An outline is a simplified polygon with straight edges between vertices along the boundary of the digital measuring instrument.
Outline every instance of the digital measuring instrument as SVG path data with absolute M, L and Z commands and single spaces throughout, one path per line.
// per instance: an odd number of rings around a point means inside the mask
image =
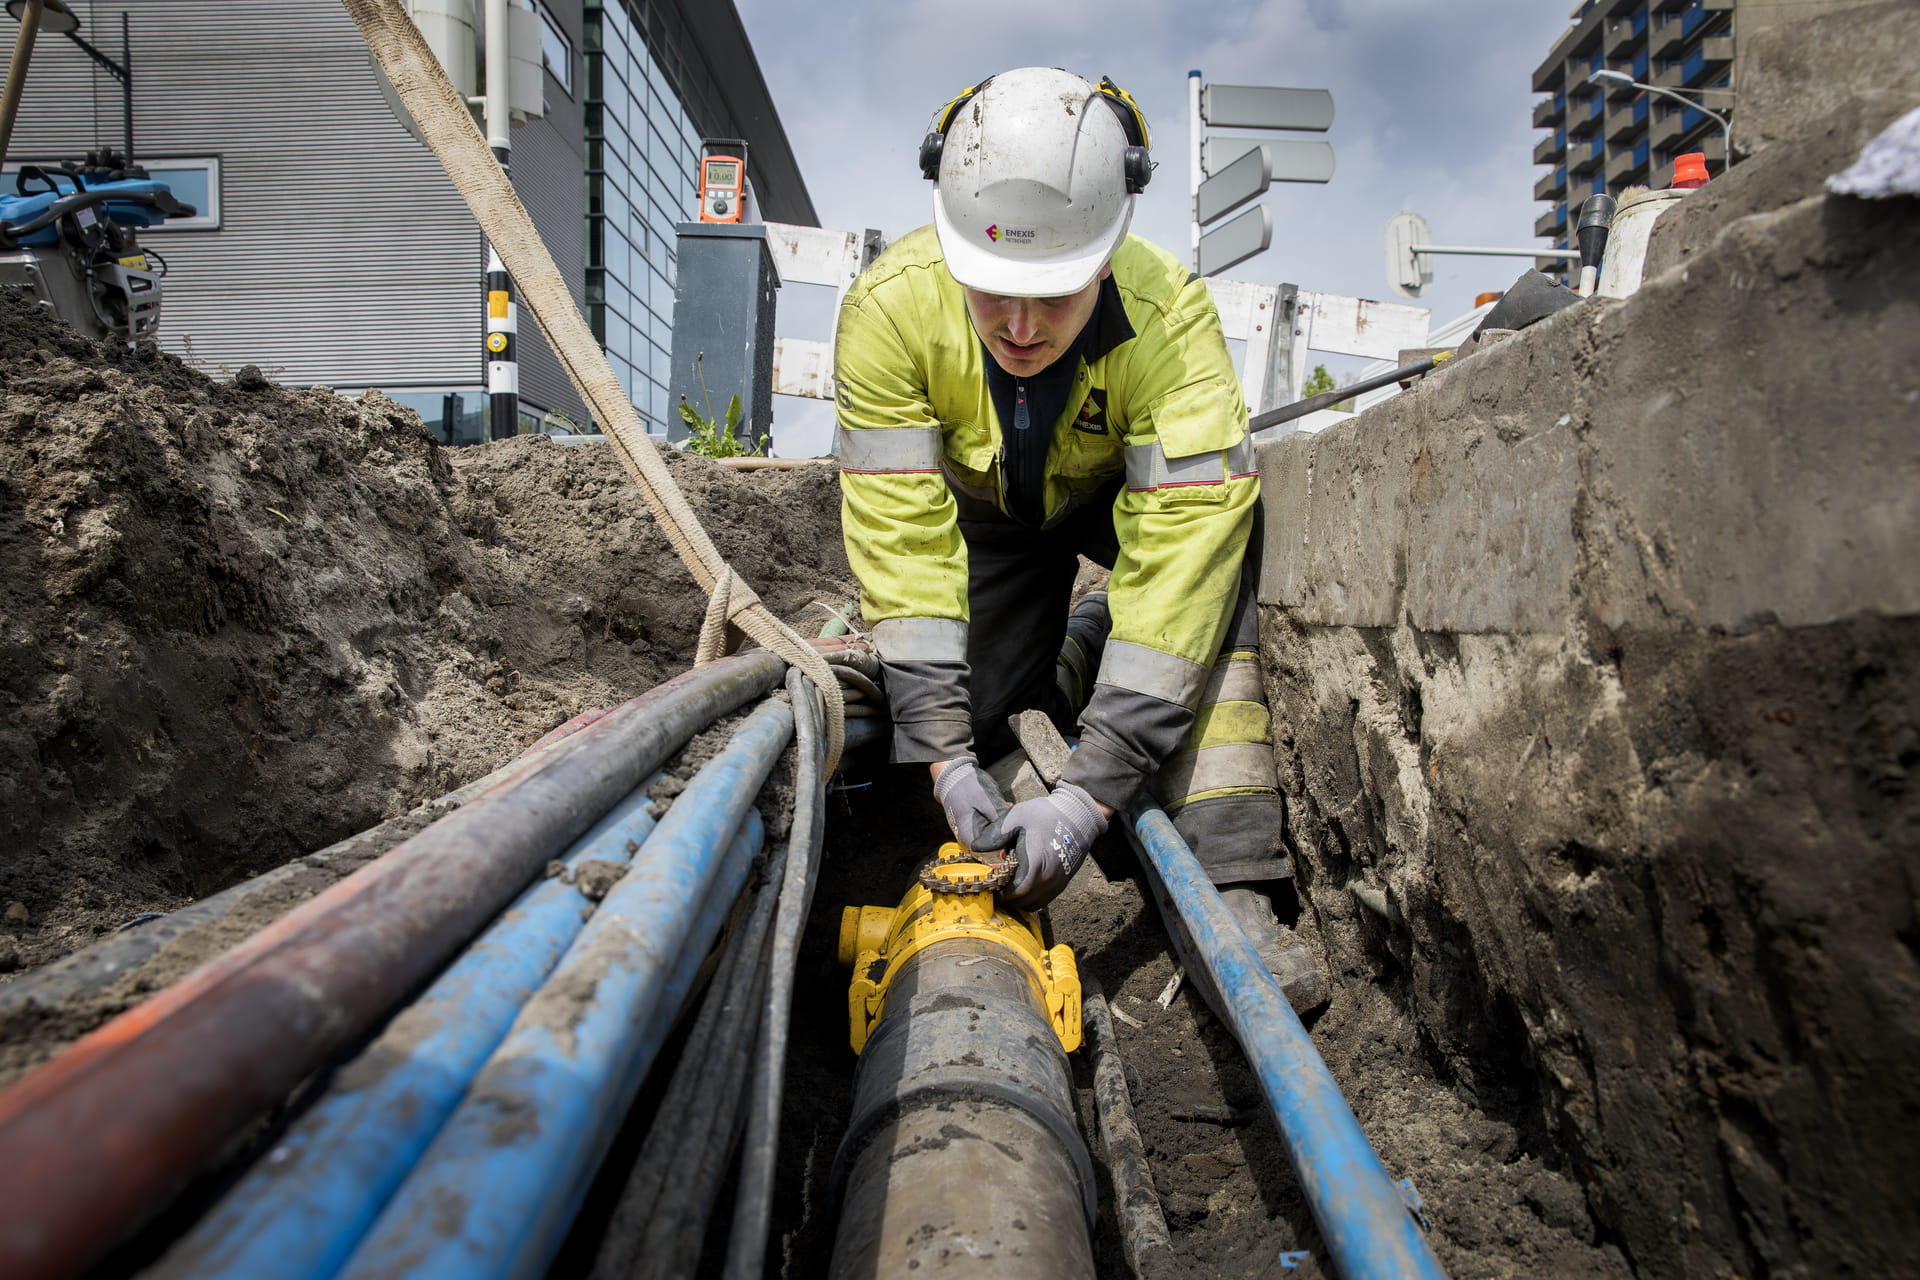
M 700 196 L 700 220 L 705 222 L 736 223 L 741 221 L 744 198 L 744 161 L 739 157 L 728 155 L 708 155 L 701 163 Z

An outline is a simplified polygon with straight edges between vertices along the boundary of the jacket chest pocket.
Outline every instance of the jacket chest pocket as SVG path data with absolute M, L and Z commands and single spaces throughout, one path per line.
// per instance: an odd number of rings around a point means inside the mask
M 1064 477 L 1076 480 L 1103 479 L 1118 474 L 1124 469 L 1122 441 L 1108 415 L 1107 398 L 1104 388 L 1093 387 L 1085 390 L 1063 415 L 1056 426 L 1054 452 L 1055 470 Z

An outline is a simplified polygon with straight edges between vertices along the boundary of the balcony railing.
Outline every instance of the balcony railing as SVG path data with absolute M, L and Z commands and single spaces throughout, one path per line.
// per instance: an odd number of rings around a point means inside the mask
M 1656 114 L 1649 129 L 1648 138 L 1655 150 L 1671 149 L 1671 143 L 1680 136 L 1684 112 L 1680 108 Z
M 1723 72 L 1733 59 L 1733 38 L 1730 34 L 1702 38 L 1698 47 L 1683 59 L 1681 65 L 1682 84 L 1697 87 Z
M 1566 222 L 1566 205 L 1562 203 L 1556 205 L 1535 222 L 1535 236 L 1545 238 L 1558 238 Z
M 1567 129 L 1570 138 L 1584 138 L 1595 130 L 1604 119 L 1605 97 L 1597 91 L 1591 91 L 1586 95 L 1570 100 Z
M 1544 99 L 1537 103 L 1533 112 L 1533 123 L 1535 127 L 1549 127 L 1560 123 L 1564 115 L 1564 96 L 1556 93 L 1553 97 Z
M 1605 135 L 1609 145 L 1620 145 L 1644 132 L 1645 113 L 1644 96 L 1634 102 L 1622 104 L 1607 114 Z
M 1667 59 L 1679 54 L 1684 36 L 1681 20 L 1678 15 L 1661 15 L 1653 20 L 1648 52 L 1654 59 Z
M 1644 42 L 1649 27 L 1645 9 L 1637 9 L 1631 13 L 1617 17 L 1608 26 L 1606 36 L 1606 46 L 1609 57 L 1623 57 Z
M 1599 166 L 1605 155 L 1603 140 L 1597 134 L 1585 148 L 1571 148 L 1568 159 L 1568 170 L 1570 174 L 1578 176 L 1592 172 Z
M 1682 11 L 1681 18 L 1683 35 L 1690 35 L 1717 22 L 1731 11 L 1732 6 L 1729 0 L 1694 0 Z

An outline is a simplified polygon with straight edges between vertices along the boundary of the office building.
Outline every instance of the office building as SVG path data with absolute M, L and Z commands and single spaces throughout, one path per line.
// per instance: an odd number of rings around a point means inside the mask
M 384 390 L 417 410 L 445 443 L 485 439 L 485 247 L 477 226 L 432 154 L 393 116 L 360 35 L 336 0 L 72 0 L 86 40 L 133 70 L 133 158 L 178 186 L 200 215 L 142 236 L 168 263 L 161 345 L 215 375 L 254 363 L 282 385 Z M 675 223 L 695 216 L 694 169 L 704 138 L 744 139 L 757 206 L 768 219 L 813 225 L 813 206 L 731 0 L 513 0 L 537 16 L 544 89 L 540 114 L 511 130 L 513 183 L 563 276 L 602 340 L 628 393 L 656 431 L 665 429 Z M 42 34 L 33 61 L 8 161 L 58 160 L 128 143 L 119 83 L 69 40 Z M 521 431 L 585 425 L 586 411 L 529 315 L 519 325 Z M 438 9 L 465 9 L 465 0 L 438 0 Z

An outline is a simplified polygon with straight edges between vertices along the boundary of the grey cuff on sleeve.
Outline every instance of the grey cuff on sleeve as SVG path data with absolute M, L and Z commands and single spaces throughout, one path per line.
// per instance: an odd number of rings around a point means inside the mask
M 1081 719 L 1083 734 L 1079 748 L 1073 752 L 1062 775 L 1112 808 L 1121 810 L 1185 739 L 1193 724 L 1194 712 L 1185 706 L 1119 686 L 1099 684 Z
M 1074 784 L 1117 813 L 1123 813 L 1145 782 L 1145 775 L 1136 767 L 1114 754 L 1089 731 L 1071 754 L 1059 780 Z
M 892 758 L 895 763 L 937 762 L 970 753 L 972 746 L 972 725 L 967 683 L 969 666 L 963 661 L 882 662 L 882 675 L 894 724 Z

